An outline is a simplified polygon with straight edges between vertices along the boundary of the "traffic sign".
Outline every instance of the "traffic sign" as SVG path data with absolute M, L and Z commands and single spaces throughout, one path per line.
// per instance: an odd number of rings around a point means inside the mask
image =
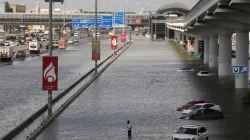
M 100 60 L 100 41 L 92 41 L 92 60 Z
M 113 12 L 113 17 L 115 17 L 115 24 L 118 25 L 124 25 L 126 21 L 126 16 L 125 12 L 117 12 L 114 14 Z
M 43 64 L 42 81 L 42 86 L 43 90 L 57 90 L 58 88 L 58 57 L 56 56 L 43 56 Z
M 232 66 L 232 70 L 233 74 L 248 74 L 248 66 Z
M 111 36 L 111 47 L 113 50 L 117 49 L 117 36 Z
M 102 26 L 105 27 L 112 27 L 113 25 L 113 16 L 102 16 Z

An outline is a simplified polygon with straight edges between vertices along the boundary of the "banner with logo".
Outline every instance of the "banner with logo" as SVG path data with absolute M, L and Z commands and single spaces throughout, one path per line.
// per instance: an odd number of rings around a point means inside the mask
M 43 69 L 42 76 L 42 86 L 43 90 L 57 90 L 58 88 L 58 57 L 56 56 L 43 56 L 43 64 L 42 71 Z
M 113 50 L 117 49 L 117 36 L 111 36 L 111 47 Z
M 92 60 L 100 60 L 100 41 L 92 41 Z

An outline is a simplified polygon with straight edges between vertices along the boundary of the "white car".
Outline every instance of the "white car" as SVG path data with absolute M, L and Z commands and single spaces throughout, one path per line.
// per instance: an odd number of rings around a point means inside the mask
M 194 71 L 194 69 L 186 67 L 182 68 L 181 68 L 176 71 L 181 72 L 189 71 L 188 72 L 190 71 Z
M 41 41 L 47 41 L 47 38 L 43 37 L 42 39 L 41 37 Z
M 68 40 L 68 44 L 74 44 L 74 41 L 72 40 Z
M 191 112 L 192 110 L 201 109 L 209 109 L 207 108 L 211 109 L 218 110 L 216 111 L 222 112 L 221 107 L 218 105 L 211 103 L 200 103 L 193 105 L 190 109 L 186 110 L 185 110 L 181 113 L 185 113 L 183 114 L 187 113 L 187 114 Z
M 10 46 L 10 43 L 8 42 L 4 42 L 5 47 L 6 46 Z
M 201 72 L 197 73 L 197 76 L 210 76 L 214 74 L 212 74 L 207 71 L 199 71 Z
M 196 125 L 186 125 L 181 127 L 180 127 L 178 131 L 176 131 L 176 133 L 172 136 L 172 140 L 208 140 L 209 138 L 208 133 L 205 127 L 204 126 Z
M 100 37 L 100 33 L 97 33 L 97 37 Z M 95 33 L 93 33 L 93 37 L 95 37 Z

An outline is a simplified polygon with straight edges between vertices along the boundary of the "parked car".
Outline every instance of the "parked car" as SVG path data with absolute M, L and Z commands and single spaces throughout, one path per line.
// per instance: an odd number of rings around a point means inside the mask
M 202 109 L 204 108 L 200 109 L 192 110 L 183 111 L 182 115 L 181 115 L 180 119 L 217 119 L 224 118 L 224 117 L 223 113 L 217 110 L 213 109 Z
M 177 111 L 181 111 L 189 109 L 194 105 L 200 103 L 211 103 L 211 102 L 203 100 L 194 100 L 196 101 L 191 101 L 182 106 L 181 106 L 176 109 Z
M 185 112 L 189 112 L 189 110 L 204 109 L 212 109 L 217 110 L 221 112 L 221 107 L 218 105 L 211 103 L 200 103 L 196 104 L 191 107 L 190 108 L 190 109 L 182 111 Z
M 97 37 L 100 37 L 100 33 L 97 33 Z M 93 33 L 93 37 L 95 37 L 95 33 Z
M 187 125 L 180 127 L 178 131 L 176 131 L 176 133 L 172 136 L 172 140 L 208 140 L 209 138 L 208 133 L 205 127 L 200 125 Z

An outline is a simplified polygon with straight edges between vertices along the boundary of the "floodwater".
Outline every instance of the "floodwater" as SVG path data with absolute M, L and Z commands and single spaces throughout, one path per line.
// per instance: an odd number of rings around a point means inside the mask
M 180 49 L 171 43 L 166 46 L 164 42 L 159 42 L 153 43 L 140 36 L 134 37 L 135 43 L 121 56 L 85 91 L 36 139 L 41 140 L 123 140 L 127 139 L 126 121 L 130 120 L 133 126 L 132 135 L 132 139 L 137 140 L 170 140 L 172 135 L 181 125 L 192 124 L 204 125 L 207 129 L 209 134 L 209 138 L 213 140 L 247 140 L 250 136 L 250 105 L 243 104 L 242 100 L 244 96 L 244 91 L 234 91 L 234 77 L 228 77 L 220 79 L 216 76 L 202 77 L 197 76 L 198 71 L 206 69 L 206 66 L 202 66 L 199 61 L 188 60 L 186 54 Z M 208 100 L 220 105 L 226 119 L 212 120 L 183 120 L 179 119 L 181 112 L 177 112 L 176 108 L 192 100 L 200 100 L 198 99 Z M 193 67 L 196 72 L 177 72 L 178 69 L 185 66 Z
M 0 97 L 1 95 L 0 102 L 0 137 L 1 137 L 8 132 L 17 126 L 22 122 L 47 103 L 47 92 L 42 91 L 42 56 L 49 55 L 46 53 L 40 56 L 36 57 L 29 57 L 22 61 L 14 61 L 12 65 L 0 67 Z M 52 93 L 54 98 L 60 93 L 67 88 L 93 68 L 95 64 L 92 60 L 91 52 L 92 48 L 90 43 L 79 45 L 69 47 L 65 50 L 59 50 L 52 53 L 59 57 L 59 83 L 59 87 L 58 91 Z M 110 41 L 107 39 L 101 41 L 101 60 L 103 60 L 113 53 L 110 47 Z

